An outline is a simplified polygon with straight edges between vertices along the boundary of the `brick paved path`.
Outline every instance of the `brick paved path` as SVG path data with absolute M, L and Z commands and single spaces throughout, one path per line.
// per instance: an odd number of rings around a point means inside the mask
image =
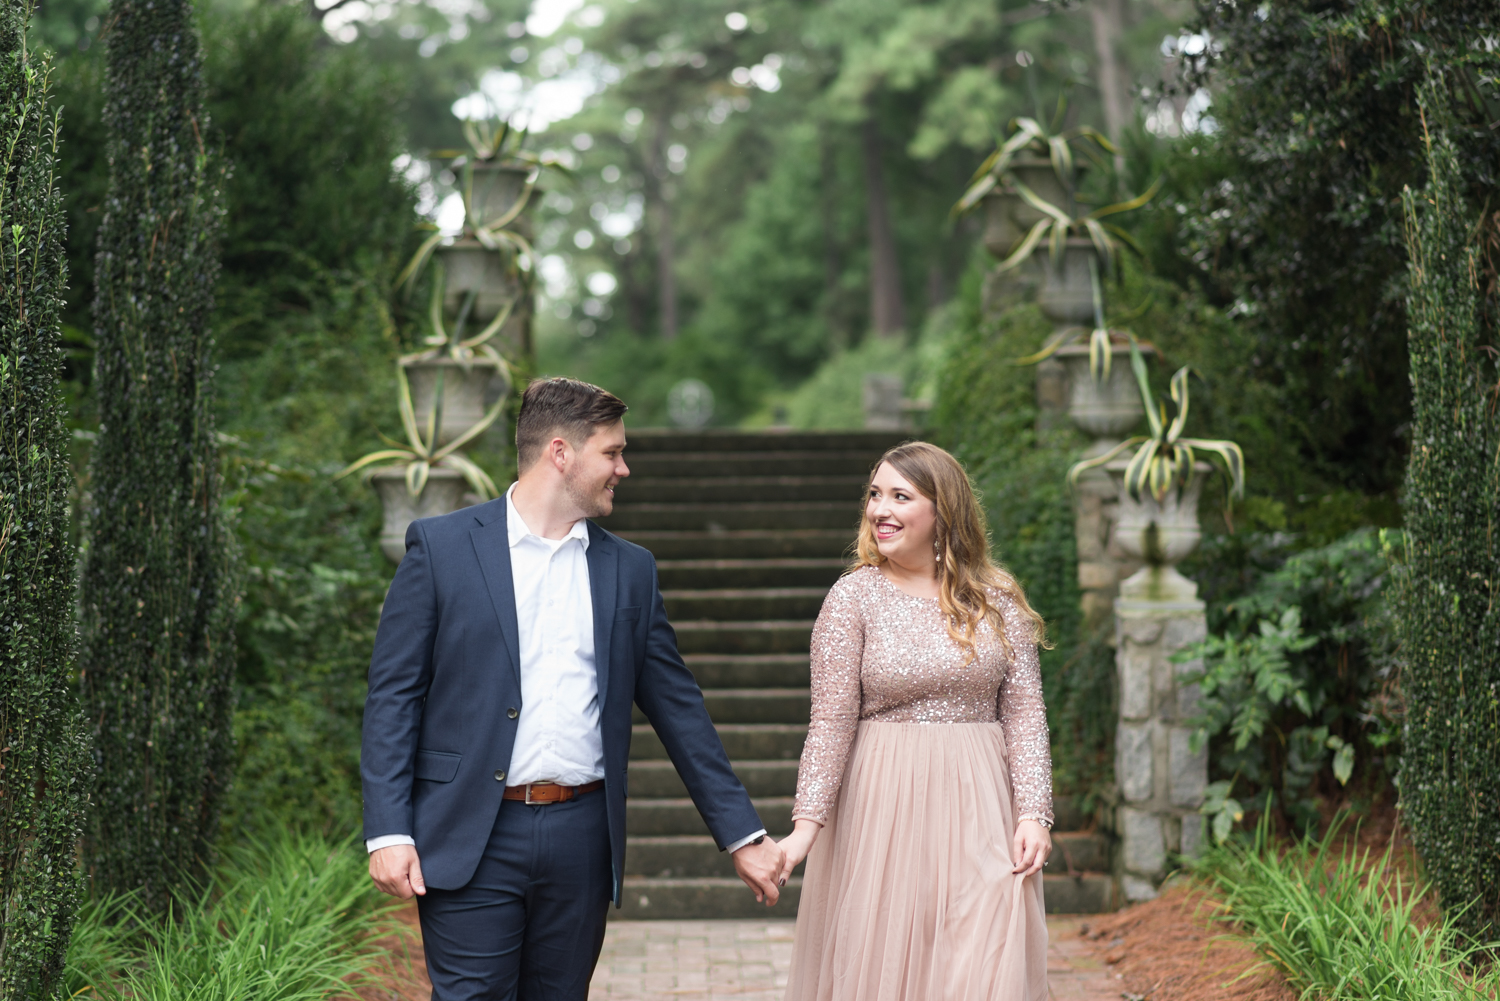
M 589 1001 L 655 1001 L 781 1001 L 790 965 L 793 921 L 744 920 L 740 921 L 618 921 L 610 923 L 604 948 L 592 985 Z M 1049 917 L 1049 984 L 1055 1001 L 1120 1001 L 1122 994 L 1116 975 L 1091 953 L 1078 933 L 1079 917 Z

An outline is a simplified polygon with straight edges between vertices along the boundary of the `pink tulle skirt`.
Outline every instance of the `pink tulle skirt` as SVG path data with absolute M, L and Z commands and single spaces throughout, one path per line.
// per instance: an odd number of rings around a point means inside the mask
M 1047 935 L 1040 873 L 1023 879 L 1013 873 L 1011 846 L 1016 824 L 1002 728 L 998 723 L 927 724 L 860 722 L 835 809 L 806 861 L 786 1001 L 1045 1001 Z

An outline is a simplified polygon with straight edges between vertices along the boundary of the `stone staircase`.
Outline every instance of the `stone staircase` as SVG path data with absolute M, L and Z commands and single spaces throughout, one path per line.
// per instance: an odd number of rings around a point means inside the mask
M 618 487 L 615 513 L 600 524 L 652 551 L 658 562 L 660 586 L 685 659 L 696 676 L 726 749 L 772 837 L 789 833 L 797 767 L 809 716 L 808 648 L 812 626 L 827 590 L 842 572 L 858 523 L 860 497 L 870 467 L 884 449 L 904 439 L 895 432 L 758 432 L 631 429 L 627 459 L 633 474 Z M 623 908 L 611 916 L 638 919 L 792 917 L 801 881 L 794 878 L 774 911 L 766 911 L 735 876 L 730 858 L 717 850 L 656 734 L 636 710 L 626 815 L 628 841 Z M 1096 834 L 1058 834 L 1054 870 L 1067 858 L 1078 875 L 1048 875 L 1046 893 L 1050 912 L 1094 912 L 1111 909 L 1112 891 L 1106 843 Z

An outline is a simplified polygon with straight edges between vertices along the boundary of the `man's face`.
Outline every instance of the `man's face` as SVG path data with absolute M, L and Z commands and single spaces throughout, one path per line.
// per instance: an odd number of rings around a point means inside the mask
M 614 489 L 630 472 L 623 458 L 626 441 L 623 419 L 609 427 L 598 429 L 580 446 L 572 450 L 574 461 L 568 465 L 565 475 L 565 487 L 569 497 L 579 509 L 583 517 L 596 518 L 607 516 L 613 511 Z

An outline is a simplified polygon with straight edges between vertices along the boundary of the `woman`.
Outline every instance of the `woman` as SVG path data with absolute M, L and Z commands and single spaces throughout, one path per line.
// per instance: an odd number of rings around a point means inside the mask
M 854 568 L 831 589 L 812 636 L 812 718 L 799 772 L 793 831 L 781 844 L 787 856 L 782 879 L 807 858 L 786 1001 L 1045 1001 L 1046 933 L 1040 872 L 1051 850 L 1051 765 L 1036 648 L 1044 627 L 1014 579 L 991 561 L 983 514 L 962 468 L 949 453 L 927 443 L 907 443 L 885 453 L 871 477 Z

